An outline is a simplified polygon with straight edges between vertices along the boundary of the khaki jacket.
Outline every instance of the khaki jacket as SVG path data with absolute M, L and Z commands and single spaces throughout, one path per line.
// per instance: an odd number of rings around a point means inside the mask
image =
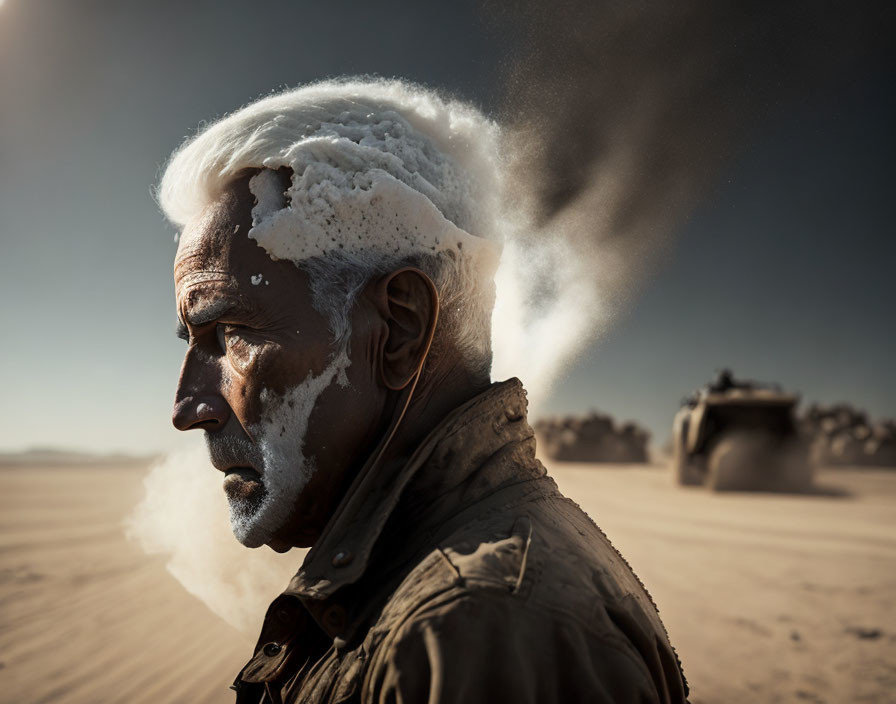
M 255 653 L 234 682 L 238 704 L 309 702 L 472 704 L 480 702 L 686 702 L 687 687 L 676 656 L 651 599 L 631 569 L 600 530 L 576 504 L 562 496 L 535 455 L 535 438 L 526 420 L 526 395 L 518 379 L 495 385 L 448 416 L 406 463 L 387 465 L 356 479 L 325 531 L 286 590 L 269 607 Z

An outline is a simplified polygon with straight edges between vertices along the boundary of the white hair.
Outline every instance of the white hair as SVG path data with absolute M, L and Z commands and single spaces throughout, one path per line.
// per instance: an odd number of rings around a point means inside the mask
M 357 292 L 373 277 L 409 263 L 418 266 L 431 277 L 440 295 L 441 311 L 436 350 L 452 342 L 472 371 L 487 374 L 491 361 L 490 327 L 494 296 L 493 276 L 500 239 L 496 218 L 501 195 L 498 158 L 499 127 L 467 103 L 445 99 L 432 91 L 399 80 L 351 79 L 320 82 L 263 98 L 202 129 L 171 156 L 156 193 L 167 218 L 179 228 L 195 220 L 237 176 L 249 169 L 261 170 L 249 183 L 257 201 L 250 235 L 275 259 L 290 259 L 310 274 L 314 306 L 327 316 L 336 339 L 345 343 L 350 335 L 349 312 Z M 285 193 L 273 174 L 286 166 L 290 171 L 290 184 Z

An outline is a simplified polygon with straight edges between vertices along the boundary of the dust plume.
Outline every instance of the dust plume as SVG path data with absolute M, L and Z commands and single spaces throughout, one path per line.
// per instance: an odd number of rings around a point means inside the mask
M 222 475 L 210 465 L 207 451 L 201 437 L 197 435 L 194 448 L 172 454 L 152 467 L 144 482 L 145 493 L 141 502 L 126 520 L 126 534 L 148 553 L 167 555 L 166 568 L 184 587 L 224 620 L 248 636 L 257 636 L 267 606 L 282 590 L 301 563 L 303 551 L 297 550 L 281 555 L 267 549 L 251 550 L 244 547 L 232 535 L 226 498 L 221 485 Z
M 504 150 L 510 163 L 506 205 L 511 233 L 499 278 L 498 305 L 495 317 L 495 378 L 520 375 L 536 408 L 559 373 L 619 315 L 669 246 L 675 231 L 707 193 L 725 162 L 744 148 L 755 127 L 887 45 L 892 34 L 894 12 L 883 3 L 809 2 L 740 3 L 694 0 L 670 3 L 569 0 L 560 3 L 487 1 L 486 18 L 514 48 L 505 71 L 507 86 L 503 102 Z

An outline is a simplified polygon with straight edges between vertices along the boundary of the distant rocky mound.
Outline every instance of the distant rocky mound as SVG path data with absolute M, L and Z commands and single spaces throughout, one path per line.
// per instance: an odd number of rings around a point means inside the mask
M 882 419 L 872 423 L 865 412 L 847 403 L 839 403 L 825 406 L 817 404 L 809 406 L 802 419 L 802 429 L 811 439 L 813 457 L 817 463 L 831 465 L 896 466 L 896 419 Z
M 585 462 L 626 463 L 642 463 L 648 461 L 647 445 L 651 434 L 631 421 L 618 426 L 609 415 L 592 412 L 584 417 L 571 416 L 541 419 L 534 425 L 546 457 L 557 460 Z

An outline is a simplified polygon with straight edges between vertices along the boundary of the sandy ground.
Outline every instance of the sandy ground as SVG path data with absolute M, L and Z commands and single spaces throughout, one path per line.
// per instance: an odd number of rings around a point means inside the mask
M 751 702 L 896 702 L 896 472 L 874 470 L 822 472 L 819 482 L 827 490 L 815 496 L 711 495 L 699 489 L 673 489 L 663 469 L 570 465 L 551 467 L 558 484 L 601 525 L 651 590 L 685 666 L 696 704 Z M 43 702 L 230 702 L 227 686 L 250 652 L 251 642 L 218 619 L 167 574 L 162 557 L 147 557 L 125 539 L 121 523 L 140 495 L 143 469 L 35 468 L 0 470 L 4 490 L 0 495 L 0 702 L 32 703 Z

